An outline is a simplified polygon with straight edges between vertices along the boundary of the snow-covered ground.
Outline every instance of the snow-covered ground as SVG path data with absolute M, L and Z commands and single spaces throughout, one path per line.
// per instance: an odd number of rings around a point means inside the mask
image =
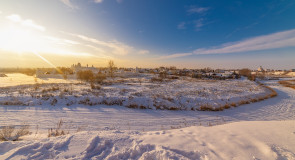
M 0 125 L 18 125 L 24 122 L 31 126 L 30 130 L 33 134 L 25 138 L 25 141 L 15 142 L 0 142 L 0 159 L 47 159 L 45 158 L 68 159 L 187 159 L 295 159 L 295 90 L 280 85 L 275 81 L 266 81 L 265 84 L 275 89 L 278 94 L 277 97 L 254 103 L 244 105 L 219 112 L 211 112 L 183 110 L 178 111 L 164 110 L 152 110 L 132 109 L 116 105 L 110 106 L 105 105 L 87 106 L 76 104 L 69 106 L 63 105 L 53 106 L 49 105 L 39 106 L 0 106 Z M 47 130 L 54 127 L 59 119 L 64 119 L 66 128 L 71 132 L 67 136 L 46 138 Z M 83 132 L 77 132 L 78 127 Z
M 223 123 L 238 121 L 252 121 L 275 120 L 286 120 L 290 119 L 295 120 L 295 90 L 290 88 L 284 87 L 280 85 L 275 81 L 270 81 L 266 83 L 278 92 L 278 96 L 264 101 L 248 104 L 234 108 L 228 109 L 221 112 L 207 112 L 184 110 L 178 111 L 139 109 L 133 109 L 115 105 L 113 106 L 102 105 L 92 106 L 76 105 L 68 106 L 64 105 L 54 106 L 1 106 L 0 109 L 0 125 L 16 125 L 25 122 L 33 127 L 31 127 L 34 131 L 36 125 L 38 125 L 40 131 L 47 132 L 47 129 L 54 127 L 58 120 L 62 119 L 75 129 L 81 126 L 85 130 L 102 130 L 106 128 L 117 128 L 121 130 L 135 130 L 144 131 L 168 129 L 196 125 L 213 125 Z
M 134 108 L 163 109 L 174 110 L 193 110 L 228 108 L 231 106 L 235 107 L 236 106 L 252 99 L 259 99 L 271 93 L 271 91 L 253 82 L 246 79 L 238 80 L 226 80 L 222 81 L 212 80 L 200 80 L 184 77 L 178 80 L 168 80 L 164 82 L 155 82 L 151 80 L 151 75 L 147 75 L 143 77 L 131 78 L 118 78 L 115 80 L 110 80 L 111 84 L 98 85 L 94 85 L 78 83 L 49 83 L 49 80 L 44 83 L 37 83 L 29 85 L 13 86 L 0 88 L 0 104 L 5 105 L 15 105 L 38 106 L 50 105 L 54 106 L 59 105 L 64 105 L 69 106 L 77 104 L 92 105 L 119 105 Z
M 0 159 L 86 159 L 107 159 L 111 160 L 128 159 L 155 160 L 153 159 L 179 159 L 183 160 L 188 159 L 196 160 L 221 159 L 229 160 L 227 159 L 247 160 L 251 159 L 258 160 L 282 160 L 284 159 L 291 160 L 295 159 L 295 121 L 260 121 L 238 122 L 222 125 L 210 127 L 191 127 L 180 129 L 147 132 L 109 131 L 104 131 L 80 132 L 73 134 L 59 137 L 47 138 L 40 140 L 33 140 L 17 142 L 4 142 L 0 143 Z
M 71 83 L 78 82 L 75 80 L 68 80 L 52 78 L 46 78 L 42 79 L 36 78 L 33 76 L 28 76 L 24 74 L 12 73 L 14 74 L 4 74 L 8 77 L 0 77 L 0 87 L 4 87 L 20 85 L 30 84 L 41 83 Z

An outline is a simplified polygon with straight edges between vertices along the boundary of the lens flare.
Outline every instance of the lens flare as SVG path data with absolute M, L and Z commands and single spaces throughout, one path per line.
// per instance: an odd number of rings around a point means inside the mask
M 48 64 L 53 67 L 61 74 L 64 73 L 52 63 L 48 60 L 36 52 L 31 52 L 34 54 Z

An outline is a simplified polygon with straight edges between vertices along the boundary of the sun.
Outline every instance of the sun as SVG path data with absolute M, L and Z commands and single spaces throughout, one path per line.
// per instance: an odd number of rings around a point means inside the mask
M 1 30 L 0 33 L 0 48 L 6 50 L 19 53 L 28 52 L 32 52 L 36 50 L 38 50 L 41 41 L 37 37 L 33 32 L 19 28 L 15 27 L 9 27 L 9 28 Z
M 1 30 L 0 33 L 0 49 L 6 50 L 11 52 L 15 52 L 21 55 L 24 53 L 30 53 L 35 55 L 42 60 L 53 67 L 56 68 L 52 63 L 38 53 L 50 48 L 47 44 L 43 39 L 42 37 L 31 31 L 20 28 L 14 27 L 9 27 L 11 28 Z

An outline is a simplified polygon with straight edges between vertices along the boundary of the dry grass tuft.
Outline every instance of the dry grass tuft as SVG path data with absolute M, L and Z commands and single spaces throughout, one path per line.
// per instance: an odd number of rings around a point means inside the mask
M 26 135 L 30 134 L 29 129 L 29 125 L 21 125 L 21 126 L 17 128 L 14 126 L 5 126 L 1 128 L 0 133 L 0 141 L 19 141 L 21 137 Z
M 57 122 L 56 127 L 57 128 L 52 128 L 48 129 L 48 137 L 56 137 L 64 135 L 69 134 L 69 131 L 66 132 L 63 126 L 64 126 L 64 121 L 61 119 Z
M 229 109 L 230 107 L 230 105 L 226 104 L 222 107 L 225 109 Z
M 202 111 L 223 111 L 224 109 L 228 109 L 232 107 L 236 107 L 241 105 L 253 103 L 265 100 L 266 99 L 276 97 L 278 95 L 276 91 L 268 86 L 265 86 L 264 84 L 257 82 L 259 85 L 269 90 L 270 92 L 271 90 L 271 93 L 267 95 L 256 98 L 250 98 L 247 100 L 242 100 L 236 103 L 226 104 L 222 106 L 221 106 L 218 108 L 213 108 L 212 106 L 206 105 L 201 105 L 199 109 L 197 110 Z
M 295 89 L 295 80 L 286 80 L 284 81 L 279 81 L 279 84 L 283 85 L 283 86 Z
M 234 103 L 229 104 L 233 107 L 237 107 L 237 104 L 233 102 Z
M 91 88 L 91 89 L 96 90 L 100 90 L 101 89 L 101 85 L 96 85 L 93 83 L 90 84 Z

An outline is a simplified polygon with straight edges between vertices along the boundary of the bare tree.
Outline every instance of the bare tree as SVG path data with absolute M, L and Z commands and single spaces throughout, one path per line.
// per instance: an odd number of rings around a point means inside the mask
M 110 60 L 108 63 L 109 72 L 111 77 L 114 77 L 115 65 L 113 60 Z
M 254 81 L 255 80 L 255 76 L 251 74 L 251 70 L 247 68 L 242 68 L 244 69 L 239 70 L 239 74 L 242 76 L 244 76 L 248 78 L 249 80 L 253 80 Z

